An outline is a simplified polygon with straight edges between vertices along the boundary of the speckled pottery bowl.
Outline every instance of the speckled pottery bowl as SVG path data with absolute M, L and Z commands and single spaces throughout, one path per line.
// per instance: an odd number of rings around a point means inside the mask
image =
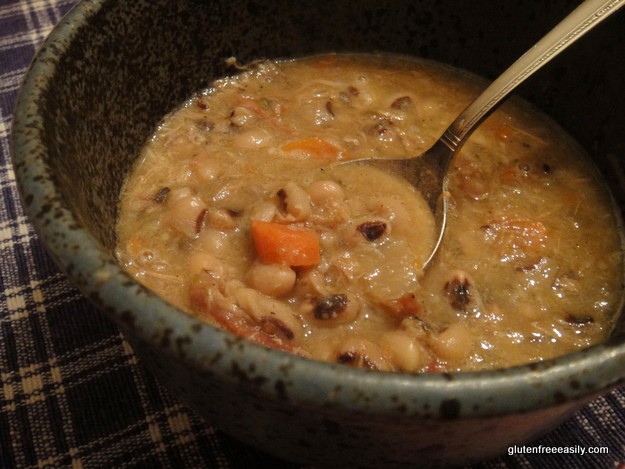
M 608 343 L 546 363 L 493 372 L 417 375 L 376 373 L 314 362 L 251 344 L 204 324 L 164 303 L 121 271 L 112 256 L 118 193 L 138 151 L 161 117 L 189 95 L 227 72 L 224 59 L 233 55 L 243 62 L 259 58 L 290 57 L 330 51 L 382 51 L 427 56 L 492 78 L 576 5 L 575 1 L 498 2 L 494 8 L 492 0 L 359 0 L 292 1 L 288 0 L 87 0 L 78 5 L 49 36 L 27 75 L 15 114 L 12 145 L 15 169 L 27 211 L 40 236 L 63 271 L 121 329 L 144 364 L 182 399 L 215 425 L 239 439 L 290 460 L 322 466 L 357 466 L 448 465 L 465 463 L 498 455 L 514 444 L 522 444 L 560 423 L 584 403 L 625 380 L 625 326 L 621 320 Z M 548 113 L 579 139 L 610 178 L 620 207 L 624 207 L 622 182 L 625 177 L 625 98 L 621 81 L 625 73 L 624 61 L 614 59 L 625 53 L 625 15 L 616 15 L 534 78 L 519 92 Z

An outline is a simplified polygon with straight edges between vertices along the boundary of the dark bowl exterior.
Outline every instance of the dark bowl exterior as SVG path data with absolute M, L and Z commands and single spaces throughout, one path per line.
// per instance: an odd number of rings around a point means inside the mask
M 625 326 L 621 320 L 608 343 L 554 361 L 493 372 L 430 375 L 380 374 L 313 362 L 248 343 L 202 323 L 168 306 L 122 272 L 113 259 L 117 202 L 121 186 L 139 150 L 162 116 L 191 94 L 227 72 L 225 59 L 233 55 L 243 62 L 255 59 L 291 57 L 331 51 L 386 52 L 416 55 L 446 62 L 492 78 L 576 5 L 574 1 L 526 2 L 459 1 L 325 0 L 295 2 L 287 0 L 153 0 L 149 1 L 87 0 L 78 5 L 51 34 L 31 66 L 16 109 L 12 139 L 13 160 L 26 211 L 50 253 L 75 284 L 119 326 L 144 364 L 181 398 L 218 427 L 244 441 L 290 460 L 327 466 L 389 467 L 413 464 L 446 466 L 484 459 L 502 453 L 510 445 L 521 444 L 554 427 L 585 402 L 625 380 Z M 625 51 L 625 15 L 616 16 L 521 89 L 521 93 L 560 122 L 587 149 L 610 180 L 621 210 L 623 203 L 625 112 L 625 95 L 618 80 L 625 75 L 625 63 L 614 59 Z

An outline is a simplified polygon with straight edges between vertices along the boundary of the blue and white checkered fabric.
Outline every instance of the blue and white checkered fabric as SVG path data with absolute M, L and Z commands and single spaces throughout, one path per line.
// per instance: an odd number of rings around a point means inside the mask
M 61 17 L 75 4 L 77 0 L 0 0 L 0 382 L 0 468 L 203 468 L 296 467 L 233 440 L 201 420 L 169 394 L 145 371 L 117 329 L 95 310 L 72 286 L 50 260 L 25 217 L 19 200 L 9 154 L 11 115 L 21 80 L 38 47 Z M 562 426 L 530 446 L 535 447 L 607 447 L 608 453 L 592 455 L 516 454 L 473 466 L 483 468 L 531 467 L 625 468 L 625 387 L 593 401 Z

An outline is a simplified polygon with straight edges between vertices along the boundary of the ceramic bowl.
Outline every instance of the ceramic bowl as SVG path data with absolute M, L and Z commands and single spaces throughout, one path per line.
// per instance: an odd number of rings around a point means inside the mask
M 443 465 L 460 464 L 498 455 L 514 444 L 522 444 L 556 426 L 587 401 L 623 382 L 625 375 L 625 327 L 621 321 L 607 343 L 548 362 L 491 372 L 419 375 L 378 373 L 314 362 L 252 344 L 203 323 L 169 306 L 121 271 L 113 257 L 118 194 L 139 150 L 162 116 L 193 93 L 227 72 L 224 59 L 234 55 L 242 62 L 260 58 L 284 58 L 333 51 L 371 52 L 380 51 L 417 55 L 455 65 L 492 79 L 578 3 L 561 1 L 500 2 L 495 9 L 490 0 L 362 0 L 355 2 L 340 0 L 293 1 L 287 0 L 154 0 L 148 1 L 88 0 L 79 4 L 53 31 L 34 60 L 25 81 L 15 113 L 12 145 L 14 165 L 27 214 L 61 270 L 120 328 L 145 366 L 180 398 L 217 427 L 243 441 L 292 461 L 323 466 L 360 466 Z M 625 51 L 625 16 L 616 14 L 518 91 L 561 123 L 585 146 L 609 178 L 621 209 L 623 204 L 625 101 L 621 80 L 625 73 L 625 64 L 615 59 Z

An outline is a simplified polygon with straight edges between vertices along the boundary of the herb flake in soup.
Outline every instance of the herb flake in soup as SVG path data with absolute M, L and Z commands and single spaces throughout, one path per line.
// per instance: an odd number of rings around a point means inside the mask
M 594 167 L 573 140 L 547 118 L 517 99 L 497 111 L 478 129 L 452 164 L 450 186 L 452 206 L 445 243 L 426 274 L 419 270 L 433 246 L 434 219 L 420 194 L 402 180 L 372 168 L 332 166 L 333 162 L 352 158 L 413 156 L 425 151 L 482 88 L 481 81 L 448 67 L 421 60 L 371 55 L 327 55 L 289 61 L 258 62 L 198 93 L 165 118 L 144 148 L 122 194 L 118 227 L 117 258 L 135 278 L 178 307 L 210 323 L 261 344 L 314 359 L 377 370 L 419 372 L 493 369 L 552 358 L 601 342 L 610 331 L 621 298 L 622 262 L 620 234 L 611 198 Z

